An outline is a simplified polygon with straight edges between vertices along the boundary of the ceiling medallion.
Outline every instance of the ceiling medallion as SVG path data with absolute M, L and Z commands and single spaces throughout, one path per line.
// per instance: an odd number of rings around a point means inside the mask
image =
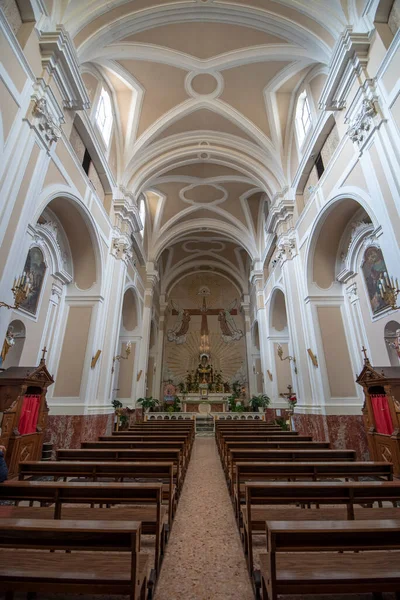
M 197 99 L 214 99 L 219 97 L 223 91 L 224 83 L 222 75 L 218 72 L 203 72 L 193 71 L 187 74 L 185 81 L 185 89 L 190 96 Z

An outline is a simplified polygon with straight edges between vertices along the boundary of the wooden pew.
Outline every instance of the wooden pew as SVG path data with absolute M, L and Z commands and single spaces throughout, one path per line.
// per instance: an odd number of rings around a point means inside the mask
M 228 480 L 228 485 L 231 493 L 233 496 L 234 470 L 234 465 L 238 462 L 311 462 L 356 461 L 356 452 L 353 450 L 343 450 L 321 449 L 316 450 L 306 449 L 292 449 L 254 450 L 246 448 L 241 450 L 235 449 L 229 450 L 228 457 L 229 463 L 229 467 L 227 476 Z
M 146 483 L 150 481 L 163 480 L 163 500 L 168 499 L 168 519 L 169 529 L 171 529 L 176 503 L 176 488 L 174 472 L 174 464 L 170 462 L 89 462 L 37 461 L 27 461 L 19 464 L 19 480 L 23 481 L 35 477 L 53 477 L 55 482 L 62 477 L 65 482 L 67 478 L 78 477 L 86 480 L 97 481 L 107 479 L 121 482 L 131 479 L 147 479 Z
M 164 433 L 154 434 L 151 432 L 148 434 L 143 432 L 141 433 L 131 433 L 123 435 L 99 436 L 98 441 L 103 442 L 155 442 L 155 441 L 184 443 L 185 447 L 185 451 L 188 456 L 191 454 L 192 446 L 190 438 L 185 434 L 173 434 Z
M 97 594 L 127 595 L 132 600 L 145 600 L 149 556 L 140 553 L 141 524 L 137 522 L 113 522 L 90 520 L 89 521 L 10 519 L 0 518 L 0 587 L 6 594 L 7 599 L 13 598 L 13 592 L 38 593 L 44 594 L 55 593 L 92 595 Z M 65 551 L 60 553 L 53 550 Z
M 299 441 L 297 439 L 294 441 L 279 441 L 275 440 L 261 441 L 257 440 L 241 442 L 243 441 L 224 442 L 221 451 L 221 458 L 224 466 L 228 467 L 227 461 L 228 459 L 229 451 L 235 449 L 245 449 L 247 448 L 256 450 L 258 449 L 262 450 L 277 449 L 330 449 L 330 442 Z
M 249 573 L 253 573 L 253 560 L 252 537 L 253 533 L 260 534 L 265 533 L 265 521 L 270 520 L 286 520 L 289 514 L 291 520 L 360 520 L 400 518 L 400 510 L 396 508 L 367 508 L 355 507 L 356 503 L 361 505 L 386 502 L 397 503 L 400 499 L 400 482 L 389 481 L 354 482 L 257 482 L 245 484 L 245 505 L 241 509 L 243 524 L 243 535 L 248 561 Z M 299 508 L 295 505 L 309 506 L 312 504 L 319 505 L 334 505 L 334 508 Z M 289 512 L 288 505 L 292 505 Z
M 179 496 L 183 483 L 185 473 L 182 470 L 182 464 L 181 451 L 178 448 L 174 449 L 149 449 L 145 450 L 139 449 L 57 449 L 56 456 L 57 461 L 95 461 L 108 462 L 113 461 L 132 462 L 142 462 L 146 461 L 155 462 L 173 462 L 176 469 L 176 478 L 177 492 Z
M 181 460 L 183 473 L 186 472 L 190 458 L 187 448 L 184 441 L 170 442 L 159 441 L 159 440 L 154 441 L 136 442 L 122 440 L 116 439 L 118 440 L 107 442 L 101 441 L 81 442 L 81 449 L 106 449 L 104 450 L 112 449 L 137 449 L 141 450 L 152 449 L 160 450 L 169 449 L 174 449 L 179 448 L 181 455 Z
M 8 481 L 0 484 L 0 500 L 12 500 L 16 503 L 23 501 L 40 503 L 42 507 L 0 507 L 0 516 L 8 515 L 12 518 L 43 518 L 89 520 L 113 520 L 142 521 L 142 533 L 148 535 L 155 535 L 155 572 L 159 572 L 162 551 L 165 537 L 164 530 L 164 523 L 167 512 L 166 507 L 162 506 L 162 483 L 133 483 L 71 482 L 19 481 Z M 124 507 L 110 508 L 86 508 L 65 506 L 65 504 L 114 505 L 129 505 Z M 49 503 L 54 506 L 47 508 L 42 505 Z
M 334 592 L 335 598 L 342 594 L 371 593 L 394 592 L 396 600 L 400 600 L 400 520 L 376 520 L 368 522 L 328 521 L 319 522 L 271 521 L 266 522 L 268 554 L 261 555 L 261 568 L 263 600 L 277 600 L 278 596 L 289 594 L 316 595 Z
M 294 462 L 272 463 L 266 462 L 248 463 L 237 462 L 235 466 L 234 487 L 234 500 L 236 515 L 240 517 L 240 505 L 245 499 L 245 482 L 257 481 L 259 482 L 280 479 L 291 481 L 298 479 L 307 479 L 311 481 L 316 481 L 322 478 L 343 478 L 356 480 L 360 477 L 367 477 L 382 478 L 388 481 L 393 480 L 393 464 L 384 462 L 319 462 L 311 463 Z
M 256 442 L 268 442 L 266 441 L 275 442 L 311 442 L 313 441 L 311 436 L 298 436 L 300 435 L 292 436 L 282 435 L 278 432 L 268 433 L 269 434 L 263 433 L 261 436 L 260 433 L 254 434 L 229 434 L 220 437 L 217 445 L 219 453 L 221 456 L 225 454 L 226 445 L 234 442 L 241 443 L 248 443 L 250 448 L 253 441 Z

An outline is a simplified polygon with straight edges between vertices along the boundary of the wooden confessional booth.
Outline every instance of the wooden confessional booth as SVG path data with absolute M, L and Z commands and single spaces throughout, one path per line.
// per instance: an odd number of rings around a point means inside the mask
M 367 358 L 364 367 L 356 381 L 364 388 L 365 400 L 363 408 L 363 415 L 371 460 L 392 462 L 395 476 L 400 478 L 400 367 L 372 367 Z
M 55 383 L 47 369 L 43 358 L 38 367 L 12 367 L 0 372 L 0 444 L 6 447 L 6 460 L 9 471 L 9 478 L 17 476 L 19 463 L 30 460 L 40 460 L 47 421 L 48 411 L 46 396 L 48 386 Z

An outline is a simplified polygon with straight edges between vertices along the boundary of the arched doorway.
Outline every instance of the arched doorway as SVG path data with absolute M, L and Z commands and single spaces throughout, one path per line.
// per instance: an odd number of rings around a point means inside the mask
M 384 336 L 388 354 L 391 367 L 392 366 L 400 366 L 400 323 L 396 321 L 389 321 L 385 326 L 384 332 Z
M 287 314 L 285 293 L 278 287 L 273 293 L 271 300 L 270 313 L 270 339 L 272 343 L 272 351 L 275 367 L 275 372 L 274 391 L 277 396 L 287 392 L 287 385 L 293 385 L 292 376 L 291 361 L 285 357 L 290 356 L 290 337 Z M 282 353 L 283 361 L 279 356 L 279 349 L 282 348 Z
M 17 319 L 12 321 L 11 321 L 7 329 L 7 333 L 2 348 L 2 359 L 1 368 L 4 369 L 11 367 L 19 366 L 26 338 L 26 329 L 24 323 Z

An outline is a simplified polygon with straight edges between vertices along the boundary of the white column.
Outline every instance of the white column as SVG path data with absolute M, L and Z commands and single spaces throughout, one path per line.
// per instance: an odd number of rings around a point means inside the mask
M 156 345 L 156 371 L 153 386 L 153 390 L 155 397 L 161 400 L 163 395 L 162 384 L 163 365 L 164 353 L 164 338 L 166 322 L 166 310 L 168 305 L 165 301 L 165 296 L 161 296 L 160 301 L 160 309 L 159 326 L 158 337 Z
M 146 384 L 148 360 L 150 336 L 151 323 L 153 300 L 154 289 L 159 277 L 158 273 L 153 263 L 148 263 L 146 267 L 146 284 L 144 298 L 144 304 L 142 318 L 142 337 L 140 345 L 140 351 L 138 371 L 138 379 L 136 390 L 136 394 L 137 398 L 144 397 L 146 396 Z

